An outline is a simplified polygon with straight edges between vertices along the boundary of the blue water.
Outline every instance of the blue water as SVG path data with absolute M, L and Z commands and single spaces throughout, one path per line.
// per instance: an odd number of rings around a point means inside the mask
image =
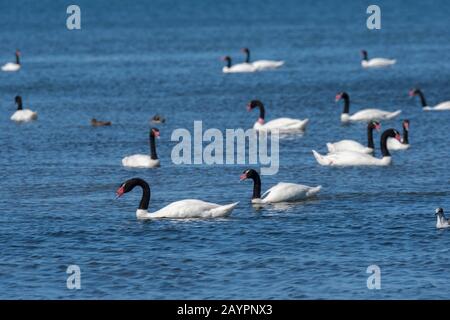
M 14 74 L 0 72 L 0 159 L 2 184 L 0 202 L 0 298 L 131 299 L 275 298 L 280 299 L 362 299 L 449 298 L 450 232 L 435 230 L 434 208 L 441 206 L 450 211 L 449 112 L 423 113 L 417 100 L 407 97 L 410 87 L 421 86 L 430 104 L 450 99 L 449 81 L 450 67 L 450 4 L 446 1 L 377 1 L 382 10 L 382 30 L 370 32 L 366 27 L 366 8 L 372 1 L 185 1 L 76 1 L 82 12 L 82 31 L 68 31 L 65 27 L 67 1 L 0 1 L 0 63 L 12 61 L 15 48 L 21 48 L 23 69 Z M 280 140 L 280 173 L 263 177 L 263 191 L 280 181 L 324 186 L 318 199 L 285 207 L 268 207 L 257 211 L 250 204 L 251 182 L 237 182 L 246 165 L 176 166 L 170 160 L 172 131 L 177 128 L 193 129 L 193 120 L 203 120 L 204 128 L 250 128 L 258 115 L 246 113 L 246 102 L 257 97 L 267 104 L 267 120 L 283 116 L 312 119 L 305 136 Z M 393 166 L 382 168 L 321 168 L 311 155 L 311 148 L 325 153 L 325 143 L 346 138 L 366 141 L 364 124 L 341 126 L 339 118 L 343 106 L 334 104 L 335 93 L 345 90 L 351 94 L 353 111 L 367 107 L 404 111 L 401 117 L 382 124 L 384 129 L 391 127 L 401 129 L 401 118 L 411 119 L 410 150 L 393 154 Z M 124 180 L 137 176 L 146 179 L 152 186 L 151 210 L 183 198 L 198 198 L 219 203 L 241 202 L 227 219 L 178 221 L 169 220 L 137 221 L 135 213 L 141 194 L 137 190 L 115 201 L 115 190 Z M 120 166 L 123 156 L 147 151 L 149 120 L 157 112 L 167 117 L 157 144 L 163 167 L 153 170 L 129 170 Z M 254 59 L 283 59 L 287 64 L 277 71 L 251 74 L 223 75 L 219 58 L 227 53 L 241 60 L 240 47 L 251 47 Z M 367 71 L 360 68 L 359 51 L 366 48 L 371 56 L 395 57 L 399 62 L 391 69 Z M 20 93 L 26 106 L 38 112 L 39 120 L 33 123 L 18 126 L 8 119 L 14 111 L 13 97 Z M 74 263 L 81 268 L 81 290 L 66 289 L 66 268 Z M 381 268 L 381 290 L 368 290 L 366 268 L 374 263 Z M 112 127 L 94 128 L 88 124 L 92 117 L 113 122 Z

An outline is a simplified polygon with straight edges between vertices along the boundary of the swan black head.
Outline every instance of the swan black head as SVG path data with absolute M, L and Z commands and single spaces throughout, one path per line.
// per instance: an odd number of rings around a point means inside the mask
M 154 128 L 151 128 L 150 132 L 150 136 L 156 137 L 160 137 L 160 130 L 158 128 L 152 127 Z
M 126 193 L 127 193 L 133 190 L 136 186 L 140 186 L 143 190 L 143 194 L 140 202 L 139 209 L 143 210 L 147 210 L 149 205 L 150 197 L 150 188 L 148 183 L 144 180 L 140 178 L 133 178 L 128 180 L 121 184 L 121 186 L 117 189 L 116 194 L 117 199 Z
M 387 139 L 390 138 L 394 138 L 400 142 L 401 142 L 401 136 L 399 132 L 395 129 L 393 129 L 392 128 L 384 131 L 381 137 L 380 146 L 380 147 L 383 157 L 388 157 L 391 155 L 390 154 L 387 147 Z
M 252 199 L 259 199 L 261 196 L 261 182 L 259 174 L 253 169 L 246 169 L 240 176 L 240 181 L 242 181 L 248 179 L 252 179 L 254 183 Z
M 242 48 L 241 50 L 244 54 L 245 52 L 246 57 L 246 61 L 244 62 L 249 63 L 250 63 L 250 50 L 247 48 Z
M 368 124 L 368 129 L 374 129 L 378 131 L 380 131 L 381 127 L 381 126 L 380 122 L 372 120 Z
M 15 98 L 15 102 L 17 106 L 17 110 L 22 110 L 22 100 L 21 96 L 16 96 Z
M 227 67 L 230 68 L 232 65 L 232 60 L 230 56 L 225 56 L 221 59 L 227 63 Z
M 260 121 L 264 122 L 265 116 L 265 109 L 263 103 L 259 100 L 251 100 L 247 105 L 247 109 L 249 112 L 253 110 L 255 108 L 259 108 L 260 112 L 260 113 L 259 117 Z
M 365 50 L 361 50 L 361 54 L 363 58 L 363 60 L 367 61 L 368 59 L 368 52 Z
M 409 131 L 409 129 L 410 121 L 408 119 L 404 119 L 402 123 L 402 126 L 404 130 Z
M 437 209 L 436 207 L 435 214 L 436 215 L 443 216 L 444 214 L 444 209 L 440 207 L 438 207 Z
M 342 98 L 344 101 L 344 108 L 342 113 L 344 114 L 348 114 L 349 112 L 350 104 L 350 100 L 349 96 L 347 92 L 341 92 L 336 95 L 335 100 L 337 102 L 341 100 Z

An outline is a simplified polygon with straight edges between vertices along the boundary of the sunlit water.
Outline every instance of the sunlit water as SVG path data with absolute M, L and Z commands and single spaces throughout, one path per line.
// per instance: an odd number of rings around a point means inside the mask
M 425 113 L 407 91 L 413 86 L 421 86 L 431 105 L 449 99 L 450 44 L 448 38 L 450 7 L 447 1 L 377 1 L 382 9 L 382 30 L 370 32 L 366 27 L 368 1 L 212 1 L 77 1 L 82 11 L 82 31 L 68 31 L 65 27 L 67 1 L 10 1 L 2 0 L 0 15 L 0 62 L 12 61 L 15 48 L 21 48 L 23 68 L 19 73 L 0 73 L 0 160 L 2 185 L 0 203 L 0 298 L 143 298 L 147 299 L 206 298 L 342 298 L 346 299 L 413 298 L 450 298 L 448 287 L 450 232 L 435 230 L 434 208 L 441 205 L 450 212 L 449 129 L 450 112 Z M 173 165 L 170 156 L 174 143 L 169 138 L 176 127 L 192 130 L 194 120 L 203 120 L 203 128 L 251 128 L 258 114 L 246 112 L 245 105 L 256 97 L 267 104 L 267 120 L 284 116 L 312 119 L 305 135 L 280 141 L 280 169 L 277 175 L 263 177 L 263 191 L 280 181 L 324 186 L 318 199 L 294 205 L 254 209 L 250 204 L 252 182 L 239 182 L 239 175 L 247 166 Z M 347 138 L 366 142 L 365 124 L 342 126 L 339 121 L 342 105 L 333 103 L 337 91 L 349 91 L 352 101 L 351 112 L 367 107 L 404 111 L 400 118 L 382 124 L 384 129 L 391 127 L 401 129 L 401 118 L 411 119 L 410 150 L 393 154 L 393 165 L 385 168 L 321 168 L 311 155 L 311 148 L 325 153 L 325 143 Z M 137 190 L 116 201 L 114 192 L 121 183 L 132 176 L 146 179 L 152 186 L 151 211 L 178 199 L 197 198 L 219 203 L 241 202 L 230 217 L 225 219 L 180 221 L 166 220 L 139 222 L 134 215 L 141 193 Z M 158 112 L 167 118 L 157 142 L 162 167 L 154 170 L 127 170 L 120 165 L 124 156 L 148 151 L 149 119 Z M 251 47 L 254 59 L 283 59 L 287 65 L 278 71 L 252 74 L 223 75 L 220 57 L 229 54 L 241 61 L 240 47 Z M 14 111 L 13 97 L 22 94 L 26 106 L 39 112 L 38 122 L 18 126 L 8 119 Z M 395 57 L 399 62 L 391 69 L 367 71 L 360 68 L 359 51 L 366 48 L 371 56 Z M 66 268 L 73 263 L 81 267 L 81 290 L 66 289 Z M 368 290 L 366 268 L 374 263 L 381 268 L 381 290 Z M 88 124 L 91 117 L 114 122 L 112 127 L 94 128 Z

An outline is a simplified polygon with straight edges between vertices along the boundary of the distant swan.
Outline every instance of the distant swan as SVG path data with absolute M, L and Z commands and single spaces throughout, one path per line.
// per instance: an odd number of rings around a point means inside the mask
M 368 54 L 366 50 L 362 50 L 361 53 L 363 58 L 362 59 L 361 63 L 362 67 L 367 68 L 377 68 L 390 66 L 395 64 L 397 60 L 393 59 L 377 58 L 368 59 Z
M 284 61 L 264 60 L 259 60 L 252 62 L 251 63 L 250 56 L 250 51 L 248 48 L 244 48 L 241 50 L 245 53 L 246 57 L 246 58 L 245 62 L 252 65 L 257 71 L 270 70 L 278 68 L 284 65 Z
M 419 96 L 422 106 L 424 111 L 446 111 L 450 110 L 450 101 L 448 101 L 442 102 L 437 105 L 432 107 L 427 105 L 423 92 L 419 89 L 411 89 L 409 93 L 410 97 Z
M 141 154 L 131 155 L 133 156 L 128 156 L 122 159 L 122 163 L 124 167 L 143 168 L 151 168 L 160 166 L 160 161 L 158 158 L 156 151 L 155 137 L 159 137 L 161 132 L 156 128 L 152 128 L 149 135 L 150 149 L 150 155 Z
M 20 59 L 20 51 L 18 50 L 17 49 L 15 53 L 16 61 L 15 63 L 9 62 L 2 66 L 2 71 L 8 72 L 12 72 L 17 71 L 21 68 Z
M 350 110 L 350 99 L 348 93 L 344 92 L 336 94 L 336 102 L 342 99 L 344 100 L 344 107 L 343 111 L 341 115 L 341 122 L 348 123 L 346 122 L 361 121 L 367 121 L 376 120 L 378 121 L 391 119 L 397 116 L 401 113 L 401 110 L 396 110 L 398 111 L 392 112 L 385 111 L 378 109 L 364 109 L 357 112 L 352 115 L 349 114 Z
M 245 73 L 254 72 L 257 70 L 256 69 L 252 64 L 244 63 L 232 65 L 232 61 L 230 56 L 226 56 L 221 59 L 224 61 L 228 64 L 222 68 L 223 73 Z
M 148 212 L 151 192 L 148 183 L 142 179 L 138 178 L 133 178 L 123 183 L 116 192 L 116 197 L 121 197 L 122 195 L 131 191 L 137 186 L 141 187 L 143 191 L 142 197 L 136 213 L 137 219 L 173 218 L 171 219 L 207 218 L 216 218 L 225 217 L 229 215 L 237 205 L 238 202 L 226 205 L 220 205 L 193 199 L 188 199 L 174 202 L 153 213 Z
M 440 229 L 449 228 L 450 226 L 449 220 L 445 218 L 443 208 L 437 208 L 435 212 L 437 218 L 436 227 L 436 228 Z
M 91 125 L 96 127 L 101 126 L 111 126 L 111 122 L 109 121 L 100 121 L 94 118 L 92 119 L 91 120 Z
M 391 164 L 391 156 L 387 148 L 387 139 L 390 137 L 394 137 L 398 140 L 400 140 L 400 135 L 397 130 L 393 129 L 388 129 L 382 134 L 381 141 L 381 146 L 382 158 L 377 158 L 371 155 L 367 154 L 350 151 L 345 151 L 329 154 L 324 156 L 313 150 L 312 151 L 315 158 L 318 163 L 323 166 L 386 166 Z
M 403 132 L 403 137 L 400 141 L 396 139 L 392 138 L 388 138 L 387 142 L 387 146 L 389 150 L 393 151 L 400 150 L 405 150 L 409 148 L 410 147 L 409 142 L 409 134 L 410 122 L 407 118 L 402 122 Z
M 251 169 L 246 169 L 240 177 L 240 180 L 252 179 L 254 183 L 253 190 L 252 203 L 258 204 L 263 203 L 269 203 L 292 202 L 304 200 L 313 197 L 321 190 L 322 186 L 313 187 L 292 183 L 281 182 L 274 186 L 268 190 L 261 196 L 261 180 L 259 174 L 255 170 Z
M 373 129 L 380 130 L 381 126 L 379 122 L 375 121 L 370 121 L 367 126 L 367 147 L 356 141 L 352 140 L 342 140 L 338 142 L 332 143 L 327 143 L 327 146 L 329 153 L 334 153 L 344 151 L 351 151 L 370 154 L 373 153 L 374 149 L 373 133 Z
M 256 130 L 263 130 L 268 131 L 272 130 L 277 129 L 281 132 L 296 131 L 304 131 L 310 119 L 299 120 L 301 119 L 283 118 L 279 118 L 272 120 L 268 122 L 265 122 L 265 108 L 262 102 L 258 100 L 253 100 L 247 105 L 247 109 L 250 113 L 254 108 L 259 108 L 259 118 L 255 123 L 253 127 Z
M 38 119 L 37 118 L 37 112 L 35 112 L 29 109 L 23 109 L 22 99 L 20 95 L 15 97 L 15 102 L 17 106 L 17 111 L 12 115 L 10 119 L 16 122 L 27 122 Z

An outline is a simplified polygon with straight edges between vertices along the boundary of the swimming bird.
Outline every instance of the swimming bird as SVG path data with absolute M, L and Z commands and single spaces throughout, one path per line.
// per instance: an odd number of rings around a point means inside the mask
M 389 150 L 394 151 L 401 150 L 405 150 L 409 148 L 410 147 L 409 140 L 409 134 L 410 122 L 408 119 L 404 119 L 402 123 L 403 131 L 403 137 L 400 141 L 396 139 L 392 138 L 388 138 L 387 142 L 387 146 Z
M 18 50 L 16 50 L 15 55 L 16 61 L 15 63 L 11 62 L 7 63 L 1 67 L 2 71 L 9 72 L 13 72 L 17 71 L 21 68 L 20 59 L 20 51 Z
M 367 127 L 367 147 L 356 141 L 352 140 L 342 140 L 338 142 L 332 143 L 327 143 L 327 146 L 329 153 L 334 153 L 344 151 L 351 151 L 370 154 L 374 152 L 373 129 L 379 131 L 381 127 L 380 123 L 376 121 L 369 121 Z
M 437 208 L 435 212 L 436 218 L 437 216 L 436 228 L 440 229 L 449 228 L 450 224 L 449 225 L 449 220 L 445 218 L 443 208 Z
M 313 149 L 312 151 L 314 156 L 316 160 L 320 165 L 325 166 L 385 166 L 390 165 L 392 160 L 389 151 L 387 147 L 387 140 L 389 137 L 393 137 L 399 140 L 401 139 L 400 135 L 397 130 L 393 129 L 388 129 L 383 132 L 381 138 L 380 147 L 381 145 L 382 158 L 377 158 L 373 156 L 368 154 L 351 151 L 344 151 L 330 154 L 326 155 L 321 155 Z
M 415 88 L 415 89 L 410 90 L 409 94 L 411 97 L 418 96 L 419 96 L 422 106 L 424 111 L 446 111 L 450 110 L 450 101 L 445 101 L 440 103 L 435 106 L 428 106 L 425 97 L 423 93 L 420 89 Z
M 250 51 L 248 48 L 244 48 L 243 47 L 242 52 L 244 52 L 246 56 L 245 62 L 252 65 L 256 70 L 257 71 L 272 70 L 280 67 L 284 65 L 284 61 L 264 60 L 259 60 L 252 62 L 251 63 L 250 55 Z
M 362 67 L 367 68 L 374 68 L 387 67 L 395 64 L 397 60 L 393 59 L 377 58 L 368 59 L 368 54 L 366 50 L 362 50 L 361 52 L 362 56 L 362 60 L 361 63 Z
M 253 188 L 252 203 L 257 204 L 288 202 L 294 202 L 308 199 L 315 196 L 322 188 L 320 185 L 316 187 L 311 187 L 304 185 L 292 183 L 279 182 L 279 183 L 268 190 L 261 196 L 261 180 L 259 174 L 253 169 L 246 169 L 240 177 L 241 181 L 248 179 L 253 179 Z
M 396 110 L 398 111 L 392 112 L 385 111 L 378 109 L 364 109 L 357 112 L 352 115 L 349 114 L 350 110 L 350 99 L 348 93 L 342 92 L 336 95 L 335 101 L 337 102 L 342 99 L 344 100 L 344 107 L 343 111 L 341 115 L 341 122 L 345 123 L 349 122 L 358 121 L 365 121 L 365 122 L 373 120 L 379 121 L 384 120 L 388 120 L 393 118 L 397 116 L 401 113 L 401 110 Z
M 232 60 L 230 56 L 226 56 L 221 59 L 227 63 L 227 65 L 223 67 L 222 71 L 224 72 L 222 73 L 246 73 L 253 72 L 257 71 L 255 67 L 251 64 L 247 63 L 243 63 L 232 65 Z
M 153 116 L 151 120 L 151 122 L 152 122 L 156 124 L 160 124 L 165 123 L 165 118 L 157 114 L 158 115 Z
M 122 195 L 131 191 L 137 186 L 141 187 L 143 191 L 139 206 L 136 212 L 137 219 L 146 219 L 167 218 L 178 219 L 201 218 L 218 218 L 228 216 L 233 210 L 237 206 L 238 202 L 226 205 L 220 205 L 213 203 L 192 199 L 181 200 L 172 203 L 152 213 L 148 212 L 151 193 L 149 184 L 144 180 L 140 178 L 134 178 L 126 181 L 120 186 L 116 192 L 117 199 L 122 196 Z
M 15 102 L 17 106 L 17 111 L 12 115 L 10 119 L 16 122 L 27 122 L 38 119 L 37 118 L 37 112 L 35 112 L 29 109 L 23 109 L 23 105 L 21 96 L 16 96 L 15 98 Z
M 149 135 L 150 149 L 150 155 L 141 154 L 137 154 L 129 156 L 122 159 L 122 163 L 124 167 L 141 168 L 152 168 L 160 166 L 160 161 L 157 156 L 156 149 L 155 138 L 160 136 L 159 129 L 155 128 L 151 128 Z
M 256 130 L 261 130 L 268 131 L 276 129 L 281 132 L 298 131 L 304 131 L 310 119 L 299 120 L 301 119 L 283 118 L 278 118 L 265 123 L 265 108 L 262 102 L 258 100 L 253 100 L 248 103 L 247 108 L 249 112 L 255 108 L 259 108 L 259 118 L 255 123 L 253 127 Z
M 111 126 L 112 123 L 109 121 L 100 121 L 94 118 L 92 118 L 91 121 L 91 125 L 96 127 L 101 126 Z

